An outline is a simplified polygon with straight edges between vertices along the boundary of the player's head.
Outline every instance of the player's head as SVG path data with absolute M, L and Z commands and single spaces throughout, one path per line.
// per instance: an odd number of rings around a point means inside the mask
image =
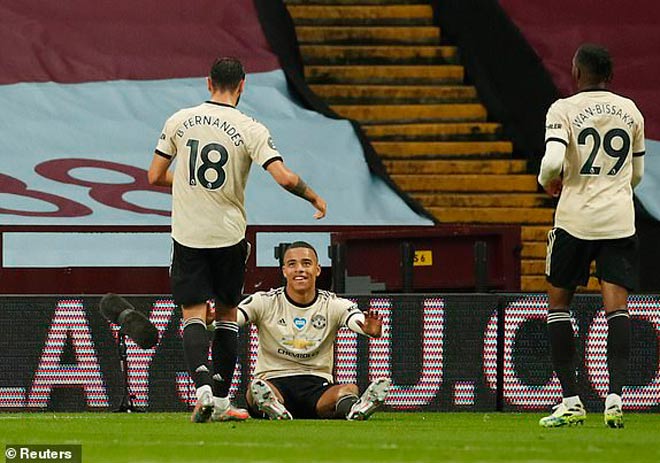
M 207 81 L 210 93 L 216 92 L 235 94 L 238 101 L 243 90 L 245 81 L 245 72 L 242 63 L 238 59 L 230 57 L 221 57 L 214 62 L 211 68 Z
M 575 80 L 580 88 L 591 86 L 601 86 L 611 82 L 613 75 L 613 64 L 611 56 L 608 50 L 603 46 L 589 43 L 585 43 L 578 48 L 574 56 L 572 73 Z
M 288 245 L 285 249 L 282 261 L 282 271 L 287 283 L 287 288 L 296 291 L 306 291 L 315 289 L 316 285 L 316 280 L 322 271 L 318 261 L 318 256 L 313 246 L 306 242 L 302 241 L 297 241 Z

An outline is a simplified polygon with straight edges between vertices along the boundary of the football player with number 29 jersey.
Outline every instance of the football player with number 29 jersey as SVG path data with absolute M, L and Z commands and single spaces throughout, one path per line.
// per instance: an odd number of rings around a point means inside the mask
M 236 307 L 241 297 L 249 245 L 245 240 L 246 220 L 244 193 L 251 165 L 254 161 L 267 171 L 280 186 L 311 203 L 317 211 L 313 216 L 318 220 L 326 215 L 326 203 L 296 174 L 286 167 L 265 126 L 239 111 L 236 107 L 245 88 L 245 72 L 239 60 L 232 58 L 220 58 L 214 63 L 206 80 L 211 99 L 201 105 L 179 110 L 166 121 L 155 151 L 148 174 L 150 184 L 172 187 L 172 227 L 173 253 L 171 269 L 172 292 L 175 303 L 183 309 L 183 336 L 184 357 L 196 388 L 197 402 L 191 418 L 193 422 L 240 420 L 248 418 L 247 411 L 231 406 L 228 395 L 236 360 L 238 328 L 236 321 Z M 207 365 L 208 341 L 206 326 L 207 306 L 212 299 L 215 303 L 216 326 L 212 346 L 212 369 Z M 173 172 L 169 169 L 175 158 L 177 162 Z
M 548 234 L 546 269 L 548 285 L 548 311 L 547 324 L 553 365 L 562 386 L 563 399 L 550 416 L 540 419 L 540 425 L 546 427 L 582 424 L 587 415 L 579 396 L 575 367 L 575 341 L 570 311 L 570 305 L 576 286 L 588 284 L 591 262 L 596 262 L 596 274 L 600 282 L 608 330 L 607 352 L 609 377 L 609 393 L 605 400 L 604 422 L 613 429 L 623 427 L 622 401 L 621 396 L 630 357 L 631 327 L 627 303 L 628 293 L 636 288 L 638 281 L 638 243 L 635 228 L 633 190 L 642 179 L 644 168 L 644 119 L 634 102 L 607 89 L 613 75 L 613 64 L 608 50 L 599 45 L 585 44 L 578 48 L 573 59 L 572 74 L 578 90 L 575 95 L 556 101 L 548 110 L 546 122 L 546 148 L 538 178 L 539 182 L 551 196 L 560 198 L 556 209 L 554 227 Z

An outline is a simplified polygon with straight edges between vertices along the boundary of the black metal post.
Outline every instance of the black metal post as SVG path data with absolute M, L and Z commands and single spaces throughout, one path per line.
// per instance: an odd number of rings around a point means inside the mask
M 488 274 L 488 266 L 487 243 L 483 241 L 477 241 L 474 245 L 474 270 L 475 290 L 478 292 L 484 292 L 487 290 Z
M 414 249 L 412 244 L 407 241 L 401 242 L 401 266 L 402 288 L 403 293 L 409 293 L 413 291 L 413 278 L 414 256 Z
M 344 243 L 336 243 L 328 247 L 328 254 L 331 261 L 332 283 L 332 291 L 336 293 L 340 294 L 345 292 L 346 276 L 346 247 Z

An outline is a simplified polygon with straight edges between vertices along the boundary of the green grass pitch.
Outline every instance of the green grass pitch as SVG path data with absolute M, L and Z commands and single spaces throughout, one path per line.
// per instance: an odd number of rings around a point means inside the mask
M 379 413 L 366 422 L 352 422 L 329 420 L 302 420 L 286 422 L 251 420 L 241 423 L 190 424 L 188 414 L 174 413 L 121 414 L 105 413 L 32 413 L 26 414 L 0 413 L 0 441 L 3 451 L 6 444 L 82 444 L 84 463 L 141 462 L 400 462 L 642 462 L 660 462 L 660 414 L 626 414 L 625 429 L 609 429 L 603 425 L 601 413 L 590 414 L 585 425 L 573 428 L 541 429 L 537 423 L 541 413 Z

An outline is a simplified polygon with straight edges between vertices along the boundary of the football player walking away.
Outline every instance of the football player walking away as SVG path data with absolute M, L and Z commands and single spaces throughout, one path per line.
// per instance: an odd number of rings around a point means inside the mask
M 644 170 L 644 119 L 633 101 L 606 89 L 614 74 L 610 53 L 600 45 L 584 44 L 578 48 L 573 59 L 572 73 L 578 91 L 575 95 L 556 101 L 548 110 L 546 124 L 546 147 L 538 180 L 549 194 L 560 199 L 556 208 L 554 228 L 549 232 L 546 262 L 549 308 L 547 323 L 553 366 L 562 386 L 563 399 L 550 415 L 539 420 L 542 427 L 554 427 L 584 423 L 587 413 L 579 397 L 575 367 L 575 340 L 570 311 L 572 298 L 577 285 L 587 285 L 591 263 L 595 260 L 608 327 L 607 352 L 609 376 L 609 392 L 605 401 L 604 422 L 612 428 L 623 428 L 622 389 L 626 381 L 631 345 L 631 326 L 627 303 L 628 294 L 638 285 L 638 242 L 636 234 L 632 191 L 641 181 Z
M 296 174 L 286 167 L 265 126 L 240 112 L 236 107 L 245 87 L 245 72 L 239 60 L 231 58 L 222 58 L 215 61 L 207 78 L 210 99 L 200 105 L 178 111 L 167 120 L 159 139 L 148 174 L 149 183 L 156 185 L 172 186 L 172 226 L 173 254 L 171 270 L 172 293 L 176 304 L 182 307 L 184 325 L 183 338 L 184 356 L 196 389 L 197 401 L 192 416 L 192 422 L 205 422 L 211 420 L 242 420 L 248 417 L 247 411 L 231 406 L 228 394 L 236 362 L 238 328 L 236 318 L 236 307 L 242 295 L 246 259 L 249 252 L 249 245 L 245 239 L 246 221 L 244 194 L 251 163 L 255 162 L 270 173 L 276 182 L 291 193 L 308 201 L 316 208 L 315 218 L 320 219 L 326 215 L 326 202 L 319 196 Z M 207 363 L 209 341 L 205 325 L 208 300 L 215 300 L 216 315 L 215 331 L 212 343 L 212 370 Z M 168 168 L 176 157 L 177 163 L 173 172 Z

